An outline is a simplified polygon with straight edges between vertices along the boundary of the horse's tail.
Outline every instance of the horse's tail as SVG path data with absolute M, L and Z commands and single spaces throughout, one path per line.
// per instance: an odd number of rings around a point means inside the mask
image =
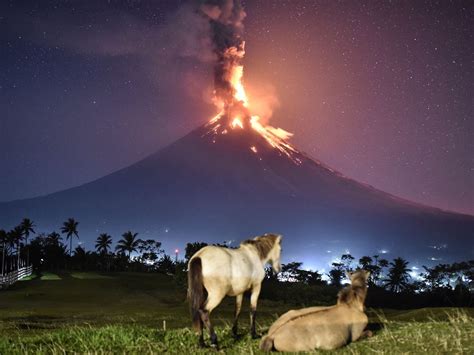
M 274 340 L 270 335 L 266 335 L 268 336 L 263 337 L 260 344 L 260 349 L 263 351 L 268 352 L 273 350 L 274 348 Z
M 204 303 L 205 299 L 203 282 L 202 271 L 202 263 L 200 257 L 196 257 L 191 259 L 189 263 L 188 274 L 188 298 L 190 305 L 191 314 L 193 327 L 199 330 L 200 326 L 200 315 L 199 311 L 202 307 Z

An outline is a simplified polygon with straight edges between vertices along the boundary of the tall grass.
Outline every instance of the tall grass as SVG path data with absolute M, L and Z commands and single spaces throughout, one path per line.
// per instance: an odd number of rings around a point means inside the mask
M 70 326 L 50 331 L 42 331 L 26 336 L 20 329 L 6 337 L 0 336 L 0 354 L 29 353 L 48 354 L 81 353 L 164 353 L 189 354 L 215 353 L 215 350 L 198 348 L 196 335 L 188 328 L 169 330 L 156 329 L 149 326 L 137 324 L 125 325 L 116 325 L 94 326 L 88 325 Z M 434 318 L 401 321 L 388 319 L 383 313 L 379 313 L 377 319 L 371 324 L 375 334 L 370 338 L 353 343 L 337 351 L 323 353 L 360 354 L 396 354 L 431 353 L 474 354 L 474 319 L 462 310 L 453 309 L 448 311 L 442 310 L 445 314 L 440 318 L 433 309 Z M 221 352 L 228 354 L 261 354 L 258 348 L 259 340 L 252 340 L 247 334 L 237 341 L 232 338 L 230 325 L 217 328 Z M 259 329 L 262 334 L 270 324 Z

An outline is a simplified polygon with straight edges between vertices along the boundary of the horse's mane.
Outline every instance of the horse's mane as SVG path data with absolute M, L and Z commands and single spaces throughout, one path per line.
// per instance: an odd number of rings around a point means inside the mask
M 257 237 L 253 239 L 249 239 L 242 242 L 241 245 L 250 245 L 254 246 L 257 251 L 259 256 L 262 260 L 266 258 L 274 246 L 278 238 L 278 235 L 270 234 L 265 234 L 265 235 Z
M 363 275 L 358 275 L 351 281 L 351 285 L 344 288 L 339 292 L 338 297 L 338 304 L 347 304 L 349 305 L 355 302 L 359 302 L 363 304 L 365 300 L 367 292 L 367 287 L 366 280 Z

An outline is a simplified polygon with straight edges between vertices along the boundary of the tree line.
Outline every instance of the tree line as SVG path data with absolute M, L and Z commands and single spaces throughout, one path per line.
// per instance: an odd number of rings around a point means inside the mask
M 80 245 L 73 250 L 72 245 L 73 238 L 79 239 L 78 222 L 71 217 L 61 224 L 60 232 L 42 233 L 36 234 L 34 222 L 25 217 L 19 225 L 8 231 L 0 230 L 0 246 L 2 254 L 2 273 L 32 264 L 36 271 L 70 269 L 88 271 L 135 271 L 158 272 L 173 275 L 177 281 L 185 286 L 187 262 L 194 253 L 208 244 L 203 242 L 194 242 L 186 244 L 184 260 L 179 260 L 165 253 L 160 242 L 153 239 L 140 239 L 138 233 L 131 231 L 124 232 L 113 248 L 113 238 L 107 233 L 99 234 L 95 242 L 95 250 L 87 251 Z M 273 283 L 284 284 L 297 284 L 309 286 L 321 286 L 328 285 L 339 288 L 346 279 L 345 273 L 360 268 L 370 271 L 369 285 L 373 288 L 393 293 L 433 293 L 450 290 L 470 294 L 474 291 L 474 260 L 449 264 L 440 264 L 433 267 L 424 266 L 420 272 L 414 273 L 407 260 L 398 257 L 390 261 L 377 255 L 363 256 L 357 260 L 350 254 L 343 254 L 337 262 L 333 262 L 329 271 L 325 274 L 315 270 L 307 270 L 303 268 L 303 263 L 296 261 L 282 265 L 282 272 L 277 276 L 272 273 L 270 268 L 266 268 L 266 278 Z M 229 247 L 226 243 L 213 245 Z
M 171 270 L 173 262 L 169 256 L 165 255 L 160 242 L 150 239 L 145 240 L 137 238 L 138 234 L 127 230 L 115 246 L 115 253 L 112 249 L 113 239 L 108 233 L 100 233 L 95 241 L 95 251 L 87 251 L 80 245 L 73 250 L 72 243 L 74 238 L 79 239 L 78 222 L 72 218 L 67 219 L 62 225 L 60 229 L 61 234 L 55 231 L 48 233 L 39 233 L 33 238 L 29 237 L 35 234 L 35 224 L 29 218 L 24 218 L 19 225 L 8 231 L 0 229 L 0 250 L 2 254 L 2 261 L 1 266 L 2 274 L 12 271 L 24 266 L 32 264 L 35 270 L 57 270 L 67 268 L 74 269 L 112 271 L 155 269 L 157 261 L 167 270 Z M 137 258 L 130 258 L 133 252 L 139 253 Z

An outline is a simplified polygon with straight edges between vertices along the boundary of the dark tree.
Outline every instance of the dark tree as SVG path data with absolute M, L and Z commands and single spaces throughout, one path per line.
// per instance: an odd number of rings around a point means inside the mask
M 35 237 L 31 239 L 29 247 L 30 251 L 30 261 L 34 269 L 41 272 L 41 266 L 44 261 L 45 254 L 44 253 L 46 240 L 47 236 L 43 233 L 39 233 Z
M 5 270 L 4 272 L 5 266 L 5 257 L 8 239 L 8 236 L 4 229 L 0 229 L 0 244 L 2 249 L 2 253 L 1 270 L 3 276 L 5 272 Z
M 57 269 L 64 265 L 64 262 L 66 258 L 66 246 L 62 242 L 62 238 L 60 234 L 54 231 L 45 238 L 44 247 L 44 261 L 46 265 L 50 268 Z
M 144 240 L 138 239 L 137 250 L 141 254 L 139 260 L 142 263 L 146 265 L 152 265 L 156 263 L 160 255 L 164 253 L 164 252 L 161 248 L 162 243 L 158 241 L 151 239 Z
M 322 276 L 319 272 L 310 270 L 300 270 L 298 276 L 298 281 L 308 285 L 322 285 L 326 284 L 326 282 L 322 280 Z
M 186 247 L 185 248 L 185 260 L 187 261 L 198 251 L 204 247 L 205 247 L 209 244 L 202 242 L 194 242 L 192 243 L 187 243 Z
M 158 261 L 157 266 L 158 271 L 165 274 L 174 274 L 175 270 L 175 263 L 174 263 L 169 255 L 166 254 Z
M 75 248 L 74 253 L 72 257 L 72 262 L 76 269 L 78 269 L 82 270 L 86 269 L 86 265 L 89 254 L 83 247 L 79 245 Z
M 278 276 L 275 272 L 271 266 L 266 266 L 265 269 L 265 278 L 266 280 L 270 280 L 274 282 L 278 282 Z
M 79 239 L 77 227 L 78 227 L 79 222 L 75 221 L 73 218 L 69 218 L 68 220 L 64 222 L 62 227 L 61 228 L 61 233 L 66 234 L 66 239 L 69 239 L 70 243 L 70 256 L 72 256 L 72 237 L 75 236 Z
M 368 270 L 374 265 L 372 264 L 373 260 L 371 257 L 367 256 L 364 256 L 359 259 L 359 264 L 361 268 L 365 270 Z
M 386 259 L 379 259 L 379 255 L 374 255 L 373 258 L 373 263 L 368 270 L 371 272 L 370 278 L 369 279 L 369 283 L 376 285 L 378 285 L 381 279 L 383 269 L 387 267 L 388 267 L 389 263 Z
M 16 246 L 17 260 L 17 269 L 20 269 L 20 248 L 21 250 L 20 244 L 23 237 L 23 230 L 21 226 L 18 226 L 9 232 L 9 238 L 8 238 L 11 250 Z
M 344 264 L 340 263 L 332 263 L 332 269 L 329 271 L 328 275 L 330 279 L 330 283 L 335 286 L 340 286 L 345 273 L 344 270 Z
M 409 262 L 400 257 L 396 258 L 389 264 L 390 266 L 387 279 L 385 280 L 386 284 L 385 285 L 390 291 L 395 292 L 400 292 L 408 287 L 408 281 L 410 277 L 409 274 L 409 270 L 408 266 Z
M 106 233 L 101 233 L 96 240 L 95 248 L 99 254 L 103 255 L 107 254 L 111 246 L 112 242 L 112 237 Z
M 368 281 L 369 285 L 377 285 L 378 282 L 380 278 L 381 271 L 382 269 L 380 265 L 378 265 L 379 261 L 377 256 L 376 254 L 373 258 L 369 256 L 364 256 L 359 259 L 359 263 L 358 267 L 362 269 L 366 270 L 370 272 L 370 275 Z
M 48 234 L 47 238 L 47 242 L 51 244 L 59 245 L 62 241 L 62 238 L 60 234 L 55 231 L 54 231 L 49 234 Z
M 25 237 L 25 246 L 27 254 L 27 265 L 28 267 L 30 263 L 29 256 L 29 246 L 28 241 L 30 234 L 30 233 L 34 234 L 36 233 L 33 228 L 34 227 L 35 227 L 34 223 L 29 219 L 28 218 L 24 218 L 21 223 L 20 226 L 21 227 L 23 232 L 23 236 Z
M 424 285 L 428 290 L 433 291 L 441 287 L 445 283 L 445 279 L 447 278 L 445 266 L 443 265 L 438 265 L 431 268 L 424 266 L 422 268 L 426 271 L 420 275 L 424 278 Z
M 127 231 L 122 235 L 122 239 L 120 240 L 119 241 L 116 247 L 116 250 L 121 253 L 125 253 L 128 252 L 128 260 L 130 260 L 131 253 L 137 251 L 137 249 L 139 242 L 136 238 L 138 234 L 139 233 L 132 233 L 131 231 Z
M 301 262 L 291 262 L 286 264 L 282 264 L 281 269 L 281 279 L 284 281 L 288 281 L 292 282 L 297 281 L 300 275 L 301 267 L 303 263 Z
M 343 254 L 341 257 L 341 262 L 344 266 L 344 270 L 348 272 L 351 272 L 352 270 L 352 261 L 355 259 L 351 254 L 347 253 L 348 254 Z

